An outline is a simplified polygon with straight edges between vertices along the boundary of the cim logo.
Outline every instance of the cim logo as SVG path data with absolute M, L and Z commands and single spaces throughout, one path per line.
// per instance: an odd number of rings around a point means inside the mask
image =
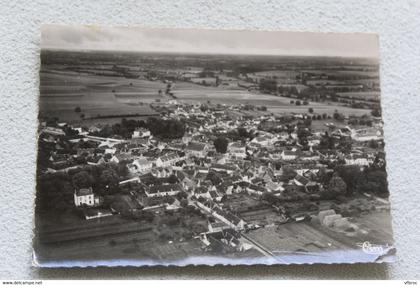
M 384 246 L 380 245 L 372 244 L 368 241 L 366 241 L 362 243 L 358 243 L 357 245 L 362 248 L 363 252 L 369 254 L 378 255 L 382 255 L 386 253 L 386 249 L 389 248 L 388 244 Z

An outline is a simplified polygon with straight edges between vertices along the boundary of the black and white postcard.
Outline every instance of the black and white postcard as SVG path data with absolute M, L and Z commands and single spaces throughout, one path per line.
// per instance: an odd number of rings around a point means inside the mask
M 361 263 L 393 261 L 396 252 L 393 242 L 381 108 L 378 35 L 357 33 L 352 34 L 218 30 L 46 25 L 42 29 L 41 52 L 37 174 L 35 217 L 34 264 L 41 267 L 171 265 Z

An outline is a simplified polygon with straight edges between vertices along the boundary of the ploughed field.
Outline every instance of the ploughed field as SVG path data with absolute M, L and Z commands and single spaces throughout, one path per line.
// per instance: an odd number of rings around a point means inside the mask
M 80 122 L 84 116 L 85 121 L 98 121 L 99 118 L 110 117 L 138 116 L 139 118 L 156 115 L 156 112 L 149 107 L 149 103 L 160 101 L 164 102 L 173 98 L 165 94 L 166 84 L 160 81 L 153 81 L 142 79 L 134 79 L 122 77 L 106 76 L 59 70 L 50 70 L 45 66 L 40 73 L 40 101 L 39 105 L 40 115 L 45 115 L 51 117 L 58 117 L 61 121 L 74 122 Z M 310 102 L 310 105 L 297 106 L 289 102 L 294 99 L 264 94 L 233 86 L 222 86 L 216 87 L 200 85 L 188 82 L 175 82 L 172 92 L 179 101 L 186 103 L 200 103 L 207 102 L 231 105 L 248 104 L 259 106 L 267 106 L 268 111 L 276 114 L 296 112 L 298 113 L 307 112 L 309 107 L 313 108 L 315 113 L 324 113 L 331 114 L 336 110 L 347 115 L 361 115 L 371 111 L 366 109 L 354 109 L 327 102 L 323 103 Z M 81 107 L 81 113 L 75 112 L 75 107 Z M 163 91 L 159 95 L 159 90 Z
M 163 89 L 166 85 L 161 82 L 157 82 L 117 77 L 99 76 L 87 74 L 79 74 L 74 72 L 52 71 L 41 71 L 40 76 L 40 114 L 58 118 L 65 121 L 81 121 L 80 115 L 84 113 L 85 119 L 92 119 L 97 117 L 126 115 L 133 116 L 137 114 L 140 116 L 152 115 L 157 114 L 146 104 L 138 104 L 152 102 L 164 96 L 158 94 L 159 89 Z M 79 106 L 82 109 L 80 113 L 75 112 L 75 108 Z

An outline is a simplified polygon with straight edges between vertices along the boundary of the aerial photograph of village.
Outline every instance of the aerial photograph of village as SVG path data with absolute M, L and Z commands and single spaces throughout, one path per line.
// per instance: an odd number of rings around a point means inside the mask
M 199 30 L 186 30 L 45 26 L 42 32 L 42 48 L 40 52 L 40 82 L 35 211 L 34 264 L 41 266 L 125 265 L 252 264 L 286 264 L 380 262 L 391 260 L 395 254 L 392 232 L 380 98 L 379 62 L 377 37 L 373 35 Z

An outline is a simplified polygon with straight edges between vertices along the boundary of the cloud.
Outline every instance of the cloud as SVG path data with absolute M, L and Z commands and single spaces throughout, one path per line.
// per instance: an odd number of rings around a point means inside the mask
M 49 25 L 42 28 L 42 48 L 80 50 L 86 49 L 93 50 L 151 51 L 158 52 L 207 53 L 248 54 L 293 55 L 338 56 L 361 57 L 379 57 L 378 38 L 375 34 L 350 34 L 295 32 L 284 32 L 221 30 L 177 29 L 148 29 L 129 27 L 67 26 Z

